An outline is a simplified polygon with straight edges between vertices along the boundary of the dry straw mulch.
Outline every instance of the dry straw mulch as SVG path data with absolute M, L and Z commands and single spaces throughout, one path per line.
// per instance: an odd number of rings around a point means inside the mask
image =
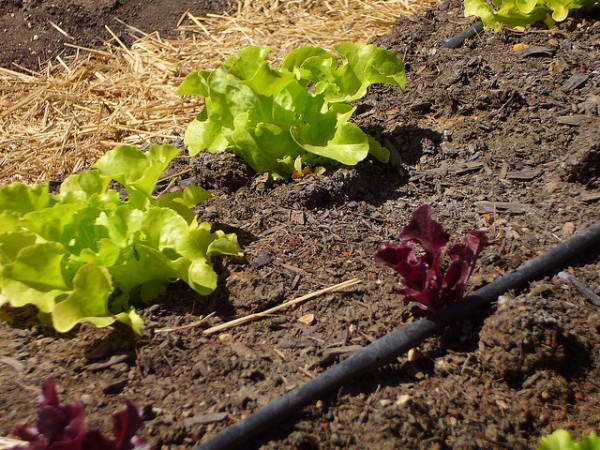
M 245 45 L 267 46 L 273 48 L 272 60 L 276 61 L 293 48 L 304 45 L 314 45 L 326 48 L 339 41 L 369 42 L 375 37 L 387 33 L 399 15 L 417 15 L 436 1 L 395 0 L 363 1 L 358 0 L 300 1 L 271 0 L 262 2 L 246 0 L 237 4 L 228 14 L 199 17 L 186 13 L 179 21 L 179 40 L 165 40 L 155 33 L 148 34 L 133 27 L 128 27 L 135 41 L 128 49 L 115 36 L 101 48 L 92 49 L 69 45 L 75 49 L 74 56 L 49 62 L 43 73 L 28 73 L 0 68 L 0 185 L 15 181 L 33 183 L 48 179 L 59 180 L 72 173 L 88 167 L 106 151 L 119 144 L 143 145 L 152 142 L 169 141 L 182 134 L 186 125 L 201 108 L 201 98 L 179 98 L 174 92 L 188 72 L 214 68 Z

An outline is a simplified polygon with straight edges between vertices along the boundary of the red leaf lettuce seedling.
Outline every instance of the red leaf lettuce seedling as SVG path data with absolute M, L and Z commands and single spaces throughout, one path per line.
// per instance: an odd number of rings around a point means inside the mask
M 82 403 L 68 404 L 60 407 L 54 378 L 49 378 L 42 384 L 42 391 L 39 397 L 40 403 L 38 417 L 35 423 L 17 426 L 12 433 L 29 444 L 25 447 L 18 445 L 10 450 L 149 450 L 150 446 L 144 439 L 136 435 L 136 431 L 140 428 L 143 423 L 139 409 L 133 402 L 126 400 L 127 409 L 112 415 L 114 437 L 110 439 L 106 437 L 98 430 L 89 430 L 85 422 L 85 408 Z
M 469 231 L 465 237 L 464 243 L 452 246 L 447 252 L 450 262 L 445 272 L 442 271 L 442 250 L 449 241 L 450 236 L 439 223 L 432 220 L 433 208 L 429 205 L 423 205 L 415 211 L 409 224 L 400 232 L 400 244 L 382 244 L 375 256 L 376 263 L 391 267 L 403 276 L 403 287 L 398 290 L 399 298 L 406 303 L 415 302 L 421 310 L 434 313 L 452 305 L 462 298 L 465 287 L 480 252 L 487 243 L 487 237 L 483 231 Z M 424 251 L 419 254 L 414 243 L 419 244 Z

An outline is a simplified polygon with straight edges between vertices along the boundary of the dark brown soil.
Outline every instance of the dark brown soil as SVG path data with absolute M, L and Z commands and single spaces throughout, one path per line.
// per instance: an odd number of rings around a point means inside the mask
M 0 435 L 7 435 L 15 424 L 35 417 L 35 392 L 46 377 L 56 376 L 63 400 L 84 400 L 91 424 L 109 430 L 108 416 L 128 398 L 142 404 L 145 414 L 144 434 L 156 449 L 184 449 L 203 441 L 336 364 L 355 346 L 363 346 L 414 319 L 409 307 L 397 301 L 394 291 L 399 279 L 393 271 L 375 266 L 372 257 L 380 243 L 394 241 L 413 210 L 427 202 L 435 207 L 435 217 L 459 241 L 467 230 L 487 228 L 491 240 L 472 279 L 472 289 L 493 281 L 600 219 L 600 22 L 579 16 L 547 31 L 486 33 L 451 51 L 438 46 L 471 23 L 462 17 L 461 2 L 447 1 L 419 19 L 402 18 L 378 44 L 396 51 L 407 63 L 409 86 L 406 92 L 377 86 L 359 105 L 356 122 L 397 153 L 394 166 L 370 162 L 285 184 L 269 184 L 234 159 L 204 155 L 192 161 L 195 178 L 216 195 L 198 209 L 199 217 L 226 231 L 237 232 L 245 258 L 219 260 L 220 288 L 206 300 L 176 285 L 158 305 L 140 308 L 147 325 L 147 337 L 136 341 L 123 330 L 99 330 L 86 325 L 64 337 L 36 323 L 33 315 L 3 308 L 0 329 Z M 540 437 L 562 427 L 579 434 L 600 429 L 600 309 L 553 274 L 521 291 L 507 292 L 493 307 L 422 343 L 417 360 L 400 359 L 320 400 L 245 448 L 280 449 L 338 448 L 423 449 L 534 449 Z M 202 328 L 255 312 L 355 276 L 363 282 L 343 293 L 329 294 L 280 315 L 205 337 Z M 600 294 L 600 251 L 592 247 L 564 266 L 593 291 Z M 216 315 L 201 326 L 160 333 L 161 328 L 190 324 L 215 309 Z M 305 325 L 299 318 L 314 313 L 314 322 Z M 522 43 L 530 46 L 520 54 L 513 46 Z
M 173 38 L 177 36 L 175 29 L 180 18 L 187 10 L 198 17 L 210 13 L 222 13 L 228 6 L 227 0 L 99 0 L 71 0 L 59 1 L 37 0 L 3 0 L 0 4 L 0 66 L 15 69 L 18 65 L 35 71 L 46 66 L 46 61 L 54 57 L 75 52 L 73 48 L 66 47 L 65 43 L 86 47 L 100 47 L 105 41 L 113 39 L 106 26 L 125 43 L 131 43 L 132 39 L 126 24 L 148 33 L 156 31 L 164 38 Z M 60 32 L 52 23 L 65 32 L 68 36 Z

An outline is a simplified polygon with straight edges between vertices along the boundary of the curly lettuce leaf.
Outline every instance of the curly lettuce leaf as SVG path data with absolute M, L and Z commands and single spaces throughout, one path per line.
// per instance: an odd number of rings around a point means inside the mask
M 407 84 L 407 80 L 403 62 L 393 52 L 371 45 L 366 45 L 347 42 L 342 42 L 333 46 L 344 62 L 338 70 L 338 77 L 341 81 L 341 93 L 345 95 L 344 101 L 352 101 L 362 98 L 370 85 L 378 83 L 396 86 L 404 90 Z
M 153 145 L 149 152 L 142 152 L 137 147 L 123 145 L 118 147 L 118 151 L 108 152 L 93 165 L 102 174 L 110 177 L 124 186 L 127 191 L 130 200 L 136 207 L 143 207 L 147 204 L 160 177 L 173 158 L 179 154 L 180 149 L 169 145 Z
M 162 171 L 180 151 L 174 147 L 154 145 L 146 152 L 142 152 L 135 147 L 121 146 L 110 151 L 95 164 L 93 170 L 69 177 L 64 181 L 58 194 L 50 194 L 47 183 L 29 187 L 16 183 L 0 188 L 0 305 L 7 303 L 14 307 L 33 305 L 39 309 L 41 316 L 48 318 L 59 332 L 67 332 L 80 322 L 89 322 L 102 328 L 120 320 L 140 335 L 143 323 L 133 306 L 138 301 L 149 302 L 161 295 L 170 283 L 181 279 L 203 296 L 215 290 L 217 277 L 209 260 L 216 255 L 239 255 L 236 235 L 211 231 L 208 223 L 198 224 L 192 207 L 210 197 L 210 193 L 198 186 L 191 186 L 182 191 L 164 194 L 158 201 L 151 195 Z M 127 190 L 128 200 L 123 199 L 118 191 L 108 188 L 111 181 L 117 181 Z
M 113 291 L 111 276 L 106 268 L 89 263 L 79 269 L 72 280 L 73 288 L 65 299 L 57 303 L 51 311 L 53 325 L 58 332 L 66 332 L 73 328 L 77 323 L 88 321 L 99 327 L 104 327 L 114 323 L 114 318 L 109 308 L 109 298 Z
M 543 23 L 550 27 L 556 22 L 564 21 L 572 10 L 583 9 L 589 10 L 599 8 L 600 4 L 599 0 L 494 0 L 492 5 L 485 0 L 465 0 L 464 5 L 465 16 L 477 16 L 482 20 L 485 29 L 499 30 L 503 26 L 523 31 L 527 26 L 539 23 Z
M 600 450 L 600 438 L 595 432 L 588 435 L 583 434 L 581 441 L 577 442 L 572 436 L 570 432 L 566 430 L 556 430 L 551 434 L 540 439 L 540 444 L 537 450 Z
M 269 172 L 275 178 L 289 179 L 295 170 L 294 164 L 313 166 L 337 164 L 355 165 L 370 155 L 385 163 L 389 158 L 389 151 L 348 121 L 355 109 L 349 102 L 363 97 L 371 84 L 383 83 L 405 89 L 406 77 L 403 63 L 393 52 L 370 45 L 341 43 L 334 46 L 341 59 L 341 65 L 336 56 L 320 48 L 309 46 L 297 49 L 289 53 L 279 69 L 273 69 L 266 59 L 271 49 L 249 46 L 227 59 L 217 70 L 195 72 L 188 75 L 178 90 L 179 95 L 203 95 L 205 106 L 186 131 L 185 142 L 192 155 L 206 150 L 212 153 L 234 152 L 258 173 Z
M 52 205 L 55 201 L 53 197 L 49 192 L 49 184 L 45 183 L 29 186 L 19 183 L 13 183 L 3 187 L 0 191 L 0 203 L 3 211 L 11 211 L 21 214 L 46 208 Z

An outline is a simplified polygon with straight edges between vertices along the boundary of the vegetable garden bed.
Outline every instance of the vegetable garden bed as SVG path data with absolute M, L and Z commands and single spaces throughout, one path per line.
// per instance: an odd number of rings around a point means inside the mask
M 374 85 L 358 103 L 353 122 L 393 152 L 390 165 L 369 159 L 352 168 L 331 169 L 323 176 L 307 176 L 283 184 L 252 173 L 236 158 L 228 154 L 178 157 L 170 170 L 174 186 L 198 183 L 214 195 L 196 207 L 197 220 L 237 236 L 244 257 L 216 257 L 218 284 L 215 293 L 203 298 L 183 284 L 172 285 L 156 305 L 137 308 L 147 327 L 139 340 L 125 327 L 98 329 L 84 323 L 65 335 L 39 324 L 34 311 L 0 308 L 0 435 L 7 436 L 15 424 L 34 418 L 36 410 L 35 394 L 44 379 L 54 375 L 63 402 L 81 400 L 86 404 L 89 423 L 110 435 L 109 417 L 129 398 L 141 405 L 144 425 L 140 432 L 156 448 L 191 448 L 305 382 L 392 330 L 419 318 L 395 296 L 399 278 L 391 270 L 376 265 L 372 258 L 381 243 L 394 242 L 416 208 L 431 203 L 434 216 L 458 243 L 469 230 L 486 229 L 489 241 L 471 278 L 472 290 L 489 283 L 597 221 L 600 216 L 600 73 L 600 24 L 592 16 L 571 18 L 547 32 L 490 32 L 476 36 L 454 50 L 438 48 L 473 22 L 463 17 L 461 1 L 443 1 L 420 17 L 400 17 L 392 29 L 374 43 L 397 53 L 407 66 L 407 91 Z M 600 309 L 571 285 L 554 274 L 503 296 L 494 306 L 425 341 L 417 350 L 315 402 L 251 444 L 264 449 L 329 448 L 535 448 L 540 437 L 562 427 L 577 435 L 599 429 Z M 213 334 L 205 331 L 228 320 L 264 310 L 284 302 L 355 277 L 361 283 L 306 301 L 296 308 Z M 597 294 L 600 289 L 600 262 L 598 248 L 589 248 L 565 269 Z M 159 143 L 181 145 L 176 139 L 164 137 Z

